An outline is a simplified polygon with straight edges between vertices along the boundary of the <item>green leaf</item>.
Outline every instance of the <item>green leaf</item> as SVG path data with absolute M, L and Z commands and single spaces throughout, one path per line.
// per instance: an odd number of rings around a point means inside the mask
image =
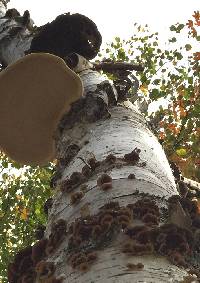
M 186 51 L 188 51 L 192 49 L 192 46 L 190 44 L 186 44 L 185 47 Z
M 193 77 L 188 77 L 188 82 L 189 84 L 193 84 Z
M 176 27 L 173 25 L 171 26 L 170 27 L 171 32 L 172 31 L 176 31 Z
M 187 151 L 183 148 L 179 149 L 177 149 L 176 152 L 178 156 L 183 157 L 187 155 Z
M 169 38 L 169 42 L 173 42 L 172 43 L 177 41 L 178 40 L 174 37 L 170 39 Z
M 118 44 L 120 41 L 120 37 L 115 37 L 115 40 Z
M 160 79 L 155 79 L 153 82 L 154 85 L 159 85 L 160 81 Z
M 151 93 L 150 94 L 150 98 L 153 100 L 157 100 L 160 96 L 160 91 L 157 89 L 152 89 Z
M 182 24 L 179 24 L 176 29 L 176 32 L 180 33 L 180 32 L 184 27 L 186 25 Z
M 175 52 L 174 55 L 176 56 L 177 60 L 181 60 L 183 57 L 181 53 L 179 52 Z

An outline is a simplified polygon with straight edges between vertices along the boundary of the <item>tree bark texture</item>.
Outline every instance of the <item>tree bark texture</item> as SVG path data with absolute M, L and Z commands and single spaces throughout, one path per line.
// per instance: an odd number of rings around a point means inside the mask
M 113 202 L 118 202 L 120 207 L 124 207 L 148 196 L 157 203 L 162 212 L 166 210 L 166 201 L 171 195 L 178 194 L 171 170 L 163 150 L 155 137 L 148 128 L 144 118 L 138 110 L 130 102 L 126 101 L 109 108 L 110 116 L 91 123 L 83 122 L 75 122 L 73 127 L 65 127 L 59 140 L 58 160 L 67 160 L 68 164 L 59 168 L 62 178 L 57 180 L 56 191 L 52 207 L 49 212 L 48 225 L 46 232 L 46 237 L 51 237 L 53 224 L 63 219 L 70 225 L 80 219 L 86 219 L 91 216 L 97 215 L 104 205 Z M 48 257 L 48 261 L 56 262 L 56 274 L 58 278 L 62 274 L 65 282 L 181 282 L 188 272 L 172 264 L 164 257 L 154 254 L 142 256 L 127 255 L 122 253 L 122 246 L 129 240 L 121 228 L 111 239 L 105 239 L 103 244 L 96 244 L 91 248 L 89 243 L 79 248 L 74 248 L 74 252 L 79 253 L 90 250 L 97 252 L 98 258 L 86 273 L 72 268 L 69 263 L 71 252 L 69 247 L 70 237 L 68 234 L 54 254 Z M 83 166 L 93 157 L 102 164 L 89 177 L 74 188 L 62 189 L 63 184 L 76 172 L 83 172 Z M 122 162 L 122 157 L 136 149 L 140 149 L 140 161 L 135 164 L 126 164 Z M 112 179 L 112 189 L 104 191 L 98 186 L 97 181 L 106 172 Z M 85 95 L 95 95 L 98 82 L 94 79 L 94 85 L 90 76 L 89 93 L 87 75 L 84 74 Z M 85 192 L 83 197 L 78 204 L 72 204 L 72 196 L 79 192 Z M 144 270 L 131 270 L 126 267 L 131 263 L 136 265 L 141 262 L 144 266 Z M 117 159 L 116 164 L 107 165 L 104 159 L 113 154 Z M 71 152 L 70 148 L 77 148 L 75 155 L 70 161 Z M 130 178 L 134 174 L 135 178 Z M 160 223 L 166 220 L 162 219 Z
M 3 3 L 4 2 L 0 2 L 0 17 L 1 15 L 0 22 L 0 61 L 3 65 L 5 67 L 10 64 L 14 62 L 25 55 L 26 51 L 28 51 L 35 32 L 30 28 L 30 24 L 31 20 L 26 13 L 22 16 L 12 15 L 6 15 L 5 7 Z
M 29 249 L 29 254 L 33 267 L 31 272 L 21 274 L 24 281 L 16 281 L 12 278 L 9 282 L 52 282 L 78 283 L 111 282 L 193 282 L 185 279 L 188 275 L 187 271 L 169 261 L 164 251 L 158 253 L 147 238 L 146 244 L 136 244 L 136 240 L 130 238 L 131 228 L 139 225 L 153 233 L 155 227 L 167 222 L 168 215 L 167 208 L 167 200 L 173 195 L 178 195 L 177 189 L 172 172 L 162 147 L 149 129 L 143 116 L 137 108 L 127 100 L 117 103 L 118 95 L 113 85 L 104 77 L 90 68 L 89 63 L 86 69 L 80 67 L 76 69 L 84 84 L 84 97 L 73 104 L 70 111 L 62 118 L 56 135 L 58 164 L 50 185 L 55 189 L 52 206 L 48 209 L 48 222 L 44 238 Z M 31 44 L 34 32 L 14 19 L 0 18 L 0 60 L 5 66 L 25 55 Z M 159 210 L 159 217 L 151 214 L 151 221 L 137 216 L 137 210 L 148 204 L 153 207 L 152 213 Z M 10 278 L 15 276 L 12 265 Z M 140 247 L 140 251 L 133 249 Z M 134 207 L 138 203 L 140 207 Z M 18 276 L 16 280 L 22 280 Z

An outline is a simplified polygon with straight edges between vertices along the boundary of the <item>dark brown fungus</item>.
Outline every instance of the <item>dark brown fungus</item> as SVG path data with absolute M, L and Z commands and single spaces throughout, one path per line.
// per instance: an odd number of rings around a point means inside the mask
M 122 248 L 122 252 L 127 253 L 131 253 L 133 248 L 133 242 L 132 241 L 128 241 L 124 244 L 123 244 Z
M 105 173 L 101 175 L 97 180 L 97 185 L 100 186 L 105 183 L 111 183 L 112 181 L 112 177 Z
M 47 255 L 50 255 L 60 244 L 63 240 L 66 235 L 67 225 L 65 220 L 61 219 L 60 219 L 52 225 L 52 231 L 49 237 L 47 245 L 45 251 Z
M 174 251 L 170 253 L 168 257 L 170 261 L 174 264 L 178 266 L 181 266 L 186 268 L 187 266 L 187 264 L 184 257 L 181 253 L 177 251 Z
M 120 209 L 119 202 L 109 202 L 107 203 L 100 208 L 101 210 L 105 210 L 109 209 L 113 210 L 111 209 L 115 210 L 119 210 Z
M 93 171 L 98 167 L 99 167 L 101 163 L 99 162 L 101 161 L 97 161 L 95 157 L 91 157 L 93 158 L 88 159 L 87 163 L 88 163 Z
M 71 176 L 70 175 L 70 180 L 73 185 L 79 184 L 84 181 L 85 181 L 85 178 L 81 172 L 73 172 Z
M 87 165 L 84 165 L 82 169 L 82 173 L 85 177 L 89 178 L 91 176 L 92 172 L 91 168 Z
M 95 252 L 89 252 L 87 255 L 87 262 L 94 262 L 97 258 L 97 253 Z
M 33 247 L 29 246 L 20 251 L 16 254 L 12 263 L 9 263 L 8 268 L 7 274 L 9 283 L 15 283 L 19 281 L 21 281 L 23 276 L 28 275 L 32 276 L 33 270 L 33 262 L 31 256 L 32 252 L 32 248 Z
M 94 227 L 93 225 L 92 234 L 93 239 L 94 238 L 98 238 L 101 233 L 102 235 L 102 227 L 99 225 L 95 225 Z
M 79 270 L 83 271 L 87 271 L 89 266 L 88 263 L 88 259 L 86 254 L 82 252 L 77 252 L 79 253 L 75 253 L 69 256 L 68 259 L 69 264 L 73 267 L 71 268 L 79 268 Z
M 48 240 L 43 238 L 43 239 L 40 240 L 33 245 L 32 250 L 32 260 L 34 265 L 35 265 L 45 257 L 46 255 L 45 251 Z
M 35 238 L 38 240 L 42 239 L 44 237 L 44 233 L 46 228 L 44 225 L 39 224 L 36 229 L 35 232 Z
M 117 217 L 118 223 L 120 224 L 123 229 L 127 227 L 130 223 L 131 219 L 126 215 L 121 215 Z
M 110 224 L 114 221 L 113 216 L 109 214 L 105 214 L 101 219 L 100 223 L 102 226 L 106 223 Z
M 62 182 L 60 186 L 60 190 L 63 192 L 70 192 L 72 189 L 72 181 L 71 183 L 70 179 L 67 179 L 63 181 Z
M 140 225 L 131 227 L 130 226 L 126 228 L 125 233 L 126 234 L 131 238 L 133 239 L 137 239 L 136 238 L 138 235 L 140 233 L 148 230 L 149 229 L 145 226 L 143 225 Z
M 51 262 L 42 261 L 38 262 L 35 268 L 35 272 L 36 270 L 37 277 L 40 281 L 43 280 L 43 281 L 48 279 L 52 277 L 55 272 L 55 265 Z
M 135 179 L 135 177 L 136 179 L 135 174 L 132 173 L 128 175 L 128 179 Z
M 180 194 L 184 199 L 187 195 L 188 191 L 188 187 L 183 181 L 179 181 L 178 184 L 178 189 Z
M 61 183 L 60 190 L 63 192 L 69 192 L 71 191 L 79 185 L 86 181 L 86 177 L 80 172 L 73 172 L 70 177 L 70 178 L 67 179 Z
M 112 189 L 112 182 L 108 183 L 105 183 L 100 186 L 100 189 L 104 191 L 106 191 Z
M 111 154 L 110 154 L 105 158 L 105 162 L 109 164 L 114 164 L 115 163 L 117 159 L 115 155 Z
M 89 266 L 87 262 L 83 262 L 85 263 L 81 263 L 79 266 L 79 270 L 82 272 L 87 272 L 89 268 Z
M 153 252 L 153 245 L 151 243 L 143 244 L 137 243 L 133 241 L 127 241 L 129 242 L 125 243 L 122 249 L 123 252 L 126 253 L 134 255 L 141 255 L 148 254 Z
M 71 197 L 71 203 L 72 205 L 75 204 L 79 203 L 82 198 L 83 198 L 84 194 L 82 191 L 81 192 L 77 192 L 72 194 Z
M 154 225 L 158 225 L 159 223 L 158 217 L 155 215 L 151 213 L 148 213 L 142 217 L 142 221 L 148 224 Z
M 136 148 L 132 151 L 133 152 L 124 155 L 124 160 L 129 163 L 134 164 L 136 164 L 140 159 L 139 155 L 141 151 L 140 149 Z
M 145 266 L 141 263 L 133 264 L 135 263 L 127 263 L 127 265 L 126 266 L 128 270 L 137 271 L 142 270 L 144 267 Z

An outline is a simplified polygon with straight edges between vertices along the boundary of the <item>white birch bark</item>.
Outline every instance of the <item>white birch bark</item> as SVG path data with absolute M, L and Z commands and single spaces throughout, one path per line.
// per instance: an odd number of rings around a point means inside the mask
M 34 35 L 34 31 L 29 30 L 28 28 L 21 23 L 16 21 L 14 18 L 11 18 L 5 17 L 6 9 L 6 3 L 10 2 L 6 0 L 4 0 L 6 1 L 0 1 L 0 62 L 4 64 L 2 65 L 5 67 L 10 64 L 14 62 L 25 55 L 25 53 L 30 47 L 31 42 Z
M 104 172 L 99 172 L 91 177 L 84 185 L 86 188 L 84 197 L 79 204 L 73 206 L 70 202 L 70 194 L 60 192 L 58 187 L 54 199 L 54 203 L 49 215 L 48 224 L 46 235 L 47 237 L 51 232 L 52 223 L 60 219 L 65 219 L 69 224 L 82 216 L 82 212 L 87 207 L 90 215 L 95 215 L 104 204 L 113 201 L 118 201 L 121 206 L 125 206 L 130 203 L 133 203 L 145 194 L 152 196 L 157 199 L 157 202 L 160 208 L 166 206 L 161 202 L 162 198 L 167 199 L 172 195 L 178 194 L 172 173 L 163 149 L 147 126 L 144 118 L 133 104 L 127 101 L 110 108 L 111 115 L 110 119 L 103 119 L 93 123 L 77 123 L 71 130 L 64 130 L 61 140 L 61 144 L 76 144 L 81 148 L 77 155 L 64 170 L 62 176 L 62 181 L 68 179 L 73 172 L 77 171 L 81 172 L 84 162 L 79 157 L 86 160 L 93 155 L 101 162 L 108 155 L 112 153 L 117 157 L 121 157 L 130 152 L 135 148 L 141 149 L 139 164 L 135 165 L 117 166 L 105 172 L 113 178 L 113 188 L 105 192 L 98 189 L 97 182 L 97 178 Z M 115 240 L 105 247 L 97 250 L 98 259 L 87 272 L 81 272 L 71 268 L 67 262 L 67 256 L 68 235 L 61 245 L 52 256 L 47 259 L 56 263 L 56 274 L 58 277 L 63 274 L 64 282 L 79 283 L 94 282 L 181 282 L 188 274 L 185 270 L 172 264 L 164 257 L 155 254 L 143 256 L 127 256 L 121 252 L 122 245 L 127 240 L 126 236 L 120 233 Z M 136 263 L 140 262 L 144 265 L 144 269 L 140 271 L 129 271 L 126 266 L 129 263 Z M 137 179 L 127 179 L 128 175 L 134 173 Z M 80 191 L 80 185 L 73 192 Z M 139 166 L 145 161 L 146 166 Z

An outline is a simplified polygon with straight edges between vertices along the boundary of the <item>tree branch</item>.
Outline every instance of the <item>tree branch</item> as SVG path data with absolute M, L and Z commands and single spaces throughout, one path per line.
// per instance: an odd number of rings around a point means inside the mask
M 102 62 L 100 63 L 93 63 L 95 71 L 96 70 L 102 70 L 106 72 L 112 73 L 116 71 L 144 71 L 144 67 L 142 65 L 138 65 L 125 62 Z

